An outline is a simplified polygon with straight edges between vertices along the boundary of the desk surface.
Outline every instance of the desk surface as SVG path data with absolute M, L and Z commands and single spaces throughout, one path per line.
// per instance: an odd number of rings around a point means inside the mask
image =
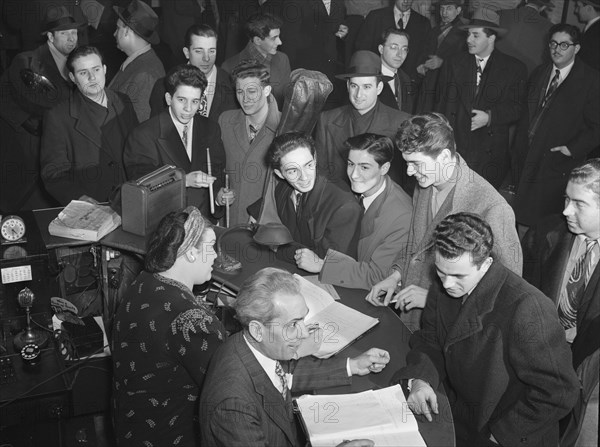
M 380 323 L 362 337 L 346 348 L 341 355 L 353 357 L 373 347 L 385 349 L 390 353 L 391 362 L 381 373 L 352 378 L 352 385 L 319 391 L 324 394 L 337 394 L 357 392 L 389 386 L 391 378 L 397 370 L 405 365 L 406 356 L 409 350 L 408 342 L 411 334 L 391 308 L 371 306 L 364 298 L 368 292 L 361 290 L 336 287 L 343 303 L 372 317 L 379 319 Z M 269 266 L 275 266 L 289 270 L 293 273 L 306 274 L 295 266 L 278 259 L 273 252 L 253 242 L 249 232 L 237 231 L 226 234 L 222 241 L 222 250 L 242 262 L 243 269 L 235 275 L 213 272 L 213 280 L 224 284 L 234 290 L 238 290 L 244 280 L 262 268 Z M 439 413 L 430 424 L 424 417 L 417 416 L 420 432 L 428 446 L 441 446 L 446 447 L 455 445 L 451 410 L 443 389 L 438 392 Z

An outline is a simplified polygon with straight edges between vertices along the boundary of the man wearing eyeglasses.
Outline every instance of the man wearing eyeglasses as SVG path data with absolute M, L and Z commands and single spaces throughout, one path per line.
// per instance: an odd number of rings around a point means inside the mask
M 588 157 L 591 152 L 598 147 L 600 139 L 600 108 L 597 103 L 600 92 L 600 78 L 597 71 L 590 68 L 576 56 L 580 50 L 580 29 L 570 24 L 556 24 L 550 30 L 549 48 L 552 62 L 538 66 L 530 76 L 526 106 L 519 124 L 514 151 L 518 166 L 512 166 L 520 176 L 516 197 L 515 212 L 518 223 L 524 227 L 533 226 L 541 217 L 551 214 L 560 213 L 563 207 L 563 195 L 567 182 L 569 172 Z
M 381 41 L 378 47 L 379 53 L 381 57 L 381 74 L 389 79 L 384 83 L 382 91 L 379 96 L 380 101 L 387 106 L 412 114 L 414 101 L 414 90 L 411 86 L 411 79 L 401 68 L 409 52 L 409 35 L 404 31 L 393 28 L 389 28 L 383 33 Z

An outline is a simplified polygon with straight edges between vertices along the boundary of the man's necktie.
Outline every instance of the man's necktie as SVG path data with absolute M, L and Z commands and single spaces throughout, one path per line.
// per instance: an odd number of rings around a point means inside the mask
M 281 384 L 281 389 L 280 391 L 284 400 L 285 400 L 287 396 L 288 388 L 287 379 L 284 371 L 279 361 L 276 362 L 275 372 L 278 377 L 279 377 Z
M 248 125 L 249 129 L 249 140 L 250 144 L 252 143 L 256 136 L 259 131 L 259 129 L 255 127 L 251 124 Z
M 483 59 L 476 58 L 476 88 L 475 95 L 479 94 L 478 93 L 483 71 L 482 68 Z
M 397 23 L 397 29 L 402 30 L 404 30 L 404 23 L 403 21 L 404 13 L 402 13 L 401 12 L 400 17 Z
M 323 0 L 323 3 L 325 7 L 327 14 L 330 15 L 331 13 L 331 0 Z
M 402 89 L 399 76 L 397 72 L 394 77 L 395 93 L 397 105 L 399 110 L 401 110 L 402 106 Z
M 206 93 L 206 91 L 204 91 L 200 99 L 200 105 L 198 110 L 197 113 L 205 117 L 208 117 L 208 103 Z
M 565 330 L 576 326 L 577 312 L 582 297 L 585 290 L 585 286 L 592 272 L 591 268 L 598 251 L 598 243 L 594 240 L 586 239 L 586 252 L 578 258 L 570 275 L 566 288 L 566 298 L 563 294 L 559 300 L 558 313 L 560 321 Z
M 296 218 L 296 222 L 297 228 L 300 228 L 301 226 L 303 207 L 303 193 L 297 192 L 296 191 L 295 200 Z
M 552 95 L 555 91 L 558 86 L 559 81 L 560 77 L 560 71 L 556 68 L 555 73 L 555 74 L 551 81 L 550 85 L 543 99 L 541 104 L 541 108 L 544 108 Z
M 366 210 L 364 204 L 364 195 L 361 194 L 359 198 L 359 205 L 360 205 L 363 212 L 363 214 Z
M 185 125 L 183 129 L 182 137 L 182 141 L 187 151 L 188 135 L 188 125 Z

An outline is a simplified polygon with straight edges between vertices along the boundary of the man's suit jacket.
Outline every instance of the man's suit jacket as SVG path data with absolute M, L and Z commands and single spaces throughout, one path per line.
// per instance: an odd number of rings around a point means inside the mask
M 600 21 L 596 21 L 588 30 L 582 33 L 580 40 L 581 48 L 577 56 L 588 65 L 596 70 L 600 70 L 600 46 L 598 42 L 600 42 Z
M 214 89 L 214 94 L 208 118 L 216 122 L 223 111 L 239 108 L 231 82 L 229 74 L 220 68 L 216 67 L 217 71 Z M 165 97 L 166 90 L 165 83 L 165 77 L 156 80 L 150 96 L 151 117 L 157 115 L 167 108 Z
M 334 109 L 322 112 L 318 120 L 315 132 L 315 139 L 317 154 L 317 160 L 319 171 L 331 179 L 348 181 L 346 173 L 347 165 L 347 153 L 342 145 L 349 138 L 356 135 L 353 131 L 352 120 L 353 105 L 345 105 Z M 387 106 L 378 101 L 372 122 L 366 132 L 387 136 L 393 138 L 403 122 L 409 118 L 409 114 Z M 388 176 L 402 187 L 406 186 L 406 165 L 402 157 L 394 157 Z
M 128 96 L 135 110 L 139 122 L 143 122 L 150 117 L 150 97 L 153 87 L 158 79 L 165 76 L 165 71 L 162 63 L 152 48 L 150 50 L 138 56 L 126 66 L 124 70 L 119 70 L 110 83 L 109 86 L 112 90 L 121 92 Z
M 458 55 L 443 65 L 438 84 L 439 103 L 435 109 L 445 115 L 454 129 L 457 149 L 472 169 L 477 172 L 495 187 L 499 188 L 508 172 L 509 164 L 509 125 L 518 121 L 524 104 L 526 69 L 522 62 L 495 49 L 491 54 L 484 69 L 477 96 L 476 94 L 476 65 L 475 56 L 467 53 Z M 491 113 L 489 124 L 471 132 L 472 109 Z
M 410 78 L 402 69 L 398 69 L 397 74 L 400 80 L 401 106 L 400 110 L 411 115 L 414 110 L 414 105 L 417 96 Z M 387 81 L 384 81 L 384 87 L 378 98 L 381 103 L 391 108 L 398 109 L 398 103 L 395 94 Z
M 301 445 L 293 415 L 291 398 L 284 400 L 279 392 L 275 387 L 239 332 L 230 337 L 217 351 L 211 361 L 201 396 L 199 414 L 201 438 L 201 445 L 206 447 L 221 446 L 233 447 L 260 446 L 295 447 Z M 350 384 L 352 378 L 347 376 L 345 358 L 340 357 L 318 361 L 310 356 L 296 361 L 282 362 L 283 368 L 293 374 L 293 384 L 292 391 L 311 391 L 315 389 Z
M 499 50 L 518 59 L 526 65 L 529 74 L 539 65 L 549 60 L 549 52 L 548 45 L 549 37 L 548 32 L 553 24 L 549 19 L 543 16 L 534 8 L 530 6 L 523 6 L 517 8 L 498 11 L 500 23 L 500 26 L 507 30 L 507 34 L 497 41 L 496 46 Z
M 379 55 L 378 48 L 381 40 L 381 36 L 384 31 L 389 28 L 397 28 L 394 18 L 394 6 L 392 6 L 371 11 L 366 17 L 361 27 L 355 42 L 355 50 L 369 50 Z M 428 34 L 431 29 L 431 23 L 427 18 L 418 13 L 413 9 L 410 13 L 410 18 L 404 30 L 410 35 L 410 50 L 403 64 L 402 68 L 414 82 L 417 78 L 416 68 L 424 52 Z
M 224 178 L 223 174 L 226 164 L 226 157 L 221 138 L 220 130 L 217 124 L 206 117 L 195 115 L 192 133 L 192 157 L 190 161 L 180 136 L 167 109 L 160 114 L 151 118 L 134 129 L 128 137 L 123 157 L 128 179 L 134 180 L 153 171 L 166 164 L 175 166 L 184 170 L 186 174 L 192 172 L 200 170 L 207 173 L 208 169 L 206 148 L 210 148 L 212 174 L 216 179 L 213 185 L 215 195 L 223 185 Z M 210 201 L 208 188 L 197 188 L 187 187 L 186 192 L 188 205 L 196 206 L 206 216 L 210 216 Z
M 41 174 L 47 191 L 63 206 L 85 194 L 100 202 L 107 201 L 113 189 L 125 180 L 125 171 L 123 165 L 123 150 L 128 132 L 138 124 L 133 108 L 125 95 L 106 89 L 108 104 L 108 115 L 103 125 L 99 127 L 94 120 L 90 107 L 102 107 L 85 97 L 77 90 L 73 91 L 68 100 L 59 104 L 44 115 L 44 127 L 41 145 Z
M 491 432 L 500 445 L 511 446 L 522 445 L 537 446 L 558 445 L 558 421 L 570 411 L 577 398 L 578 379 L 571 365 L 571 354 L 555 309 L 550 299 L 502 265 L 497 259 L 461 306 L 461 299 L 448 296 L 438 279 L 429 291 L 422 321 L 422 329 L 412 335 L 410 342 L 411 350 L 407 356 L 407 366 L 395 375 L 394 380 L 417 378 L 427 381 L 435 390 L 443 382 L 449 395 L 457 438 L 457 445 L 491 445 L 489 438 Z
M 413 213 L 407 248 L 399 252 L 392 267 L 402 273 L 402 287 L 414 284 L 427 290 L 437 279 L 434 269 L 433 234 L 436 227 L 446 216 L 460 212 L 470 212 L 480 215 L 491 227 L 494 237 L 493 255 L 511 270 L 520 275 L 522 271 L 522 251 L 516 228 L 513 210 L 503 197 L 485 180 L 470 168 L 463 158 L 457 154 L 457 178 L 454 191 L 449 194 L 435 216 L 430 219 L 431 209 L 432 186 L 425 189 L 416 187 L 413 197 Z M 409 328 L 418 328 L 421 310 L 415 309 L 400 316 Z
M 362 210 L 356 198 L 345 183 L 330 181 L 322 176 L 318 175 L 313 188 L 307 195 L 301 214 L 301 220 L 307 222 L 310 234 L 309 238 L 305 240 L 295 240 L 296 243 L 309 248 L 316 253 L 322 259 L 330 248 L 354 257 L 356 256 L 357 250 L 358 231 Z M 277 211 L 282 223 L 291 230 L 295 227 L 296 217 L 295 212 L 289 213 L 293 189 L 286 181 L 282 181 L 275 187 L 275 203 Z M 296 247 L 292 243 L 290 247 L 283 247 L 280 255 L 294 264 L 293 253 Z
M 533 72 L 528 83 L 527 102 L 517 132 L 514 157 L 519 159 L 520 178 L 515 203 L 515 210 L 517 221 L 525 225 L 532 225 L 545 215 L 562 212 L 564 204 L 563 196 L 570 171 L 577 165 L 584 161 L 600 144 L 600 108 L 597 99 L 600 95 L 600 80 L 597 71 L 591 69 L 576 57 L 575 62 L 569 75 L 558 87 L 549 102 L 533 138 L 529 142 L 528 131 L 552 75 L 552 64 L 546 64 L 539 67 Z M 573 156 L 568 157 L 559 152 L 550 152 L 549 148 L 566 145 Z
M 45 112 L 68 98 L 74 84 L 62 77 L 50 52 L 47 42 L 34 50 L 18 54 L 0 78 L 0 132 L 3 148 L 0 152 L 0 164 L 3 168 L 2 183 L 5 185 L 0 193 L 0 210 L 17 210 L 24 206 L 34 205 L 35 209 L 57 205 L 44 191 L 40 178 L 40 137 L 29 132 L 22 127 L 23 123 L 31 118 L 40 123 Z M 40 90 L 28 87 L 20 76 L 23 69 L 29 69 L 46 77 L 55 86 L 57 90 Z M 39 197 L 43 202 L 27 203 L 28 196 Z
M 225 111 L 220 117 L 219 122 L 223 143 L 227 156 L 227 173 L 229 174 L 230 188 L 236 192 L 236 200 L 230 207 L 230 221 L 231 225 L 247 223 L 250 216 L 246 209 L 262 196 L 264 186 L 269 170 L 265 160 L 266 153 L 275 135 L 281 116 L 274 98 L 270 97 L 268 114 L 265 123 L 251 143 L 249 142 L 246 121 L 246 116 L 241 109 Z
M 524 261 L 524 278 L 552 299 L 557 307 L 561 291 L 562 282 L 576 236 L 568 230 L 564 216 L 556 215 L 547 217 L 529 230 L 523 241 Z M 571 345 L 573 357 L 573 366 L 582 380 L 579 400 L 570 416 L 563 422 L 567 428 L 563 436 L 564 441 L 571 438 L 577 438 L 582 417 L 591 392 L 598 383 L 598 370 L 587 362 L 593 355 L 597 355 L 600 348 L 600 262 L 590 277 L 577 311 L 577 334 Z M 566 441 L 564 445 L 570 445 Z
M 386 277 L 393 261 L 399 250 L 407 244 L 412 214 L 412 205 L 410 197 L 387 176 L 385 189 L 368 208 L 362 217 L 360 224 L 360 234 L 358 242 L 358 255 L 356 259 L 334 250 L 329 249 L 319 278 L 322 282 L 349 288 L 355 288 L 368 289 Z

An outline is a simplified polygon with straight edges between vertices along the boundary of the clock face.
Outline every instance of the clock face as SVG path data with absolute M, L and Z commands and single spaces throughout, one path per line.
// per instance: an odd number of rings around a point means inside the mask
M 23 219 L 18 216 L 11 215 L 6 217 L 2 219 L 0 226 L 0 234 L 6 241 L 13 242 L 18 240 L 24 237 L 26 229 Z

